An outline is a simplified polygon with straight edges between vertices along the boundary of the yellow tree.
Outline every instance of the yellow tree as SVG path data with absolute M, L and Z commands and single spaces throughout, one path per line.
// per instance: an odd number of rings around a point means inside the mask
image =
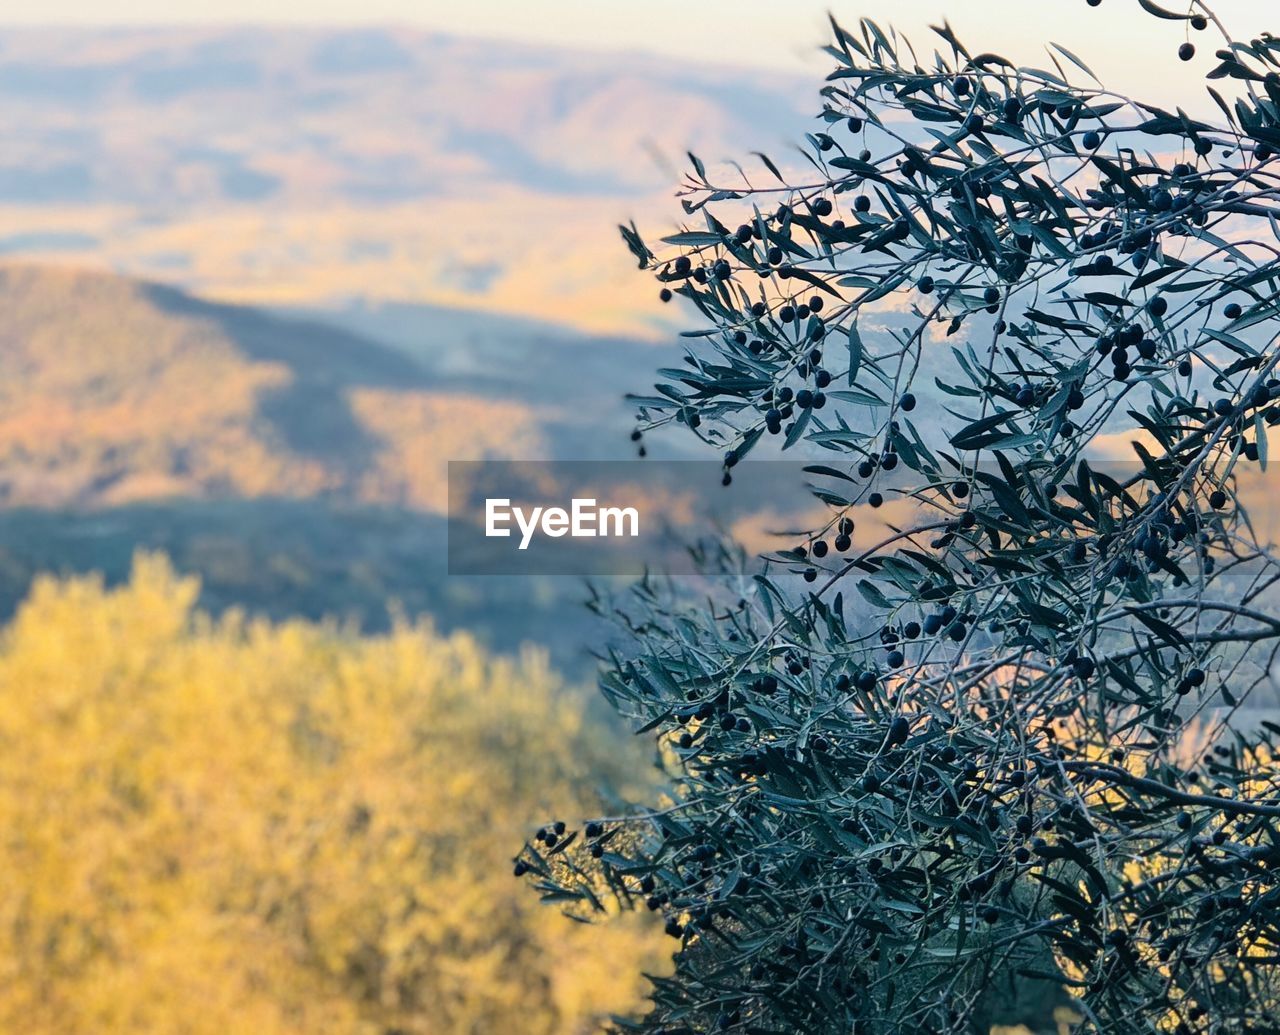
M 606 951 L 584 951 L 580 928 L 529 903 L 510 876 L 509 847 L 526 818 L 554 799 L 585 812 L 600 807 L 598 796 L 574 796 L 572 786 L 616 786 L 627 777 L 626 752 L 585 722 L 581 697 L 559 684 L 538 656 L 493 660 L 466 637 L 438 638 L 427 628 L 405 627 L 366 639 L 334 627 L 211 619 L 193 609 L 199 588 L 158 557 L 141 557 L 129 586 L 108 591 L 95 579 L 38 582 L 0 645 L 0 1029 L 32 1033 L 105 1032 L 566 1032 L 581 1030 L 595 1013 L 630 1006 L 639 993 L 638 967 L 653 964 L 653 933 L 626 921 L 611 929 Z

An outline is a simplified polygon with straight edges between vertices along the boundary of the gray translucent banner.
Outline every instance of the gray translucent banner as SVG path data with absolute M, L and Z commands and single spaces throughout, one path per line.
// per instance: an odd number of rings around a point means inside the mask
M 820 538 L 824 569 L 869 548 L 897 529 L 960 516 L 981 492 L 985 472 L 1000 476 L 995 466 L 930 480 L 914 472 L 878 470 L 871 479 L 858 474 L 856 463 L 810 459 L 745 461 L 728 471 L 717 461 L 666 461 L 647 459 L 616 461 L 451 461 L 448 466 L 448 571 L 454 575 L 579 575 L 636 577 L 646 572 L 675 575 L 698 570 L 689 547 L 726 534 L 750 553 L 770 553 L 799 572 L 818 561 L 809 551 Z M 1268 475 L 1252 464 L 1239 468 L 1231 484 L 1249 513 L 1259 542 L 1276 542 L 1265 486 Z M 1135 463 L 1090 460 L 1090 470 L 1122 485 L 1141 472 Z M 999 506 L 989 495 L 981 505 Z M 787 553 L 800 546 L 805 554 Z

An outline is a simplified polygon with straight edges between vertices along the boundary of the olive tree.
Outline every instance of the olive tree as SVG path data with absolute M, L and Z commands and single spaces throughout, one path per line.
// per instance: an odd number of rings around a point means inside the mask
M 662 282 L 662 297 L 696 309 L 683 371 L 638 400 L 640 431 L 675 423 L 723 454 L 725 476 L 750 453 L 802 453 L 828 517 L 766 558 L 741 560 L 726 546 L 702 601 L 650 579 L 623 600 L 596 603 L 622 620 L 631 646 L 608 660 L 601 687 L 616 709 L 658 742 L 670 796 L 625 814 L 541 829 L 516 862 L 551 902 L 586 915 L 615 901 L 660 912 L 678 947 L 673 975 L 654 979 L 650 1014 L 619 1026 L 643 1032 L 985 1032 L 994 1022 L 1042 1025 L 1062 1002 L 1083 1030 L 1102 1032 L 1260 1032 L 1280 1025 L 1280 727 L 1267 719 L 1280 627 L 1274 592 L 1280 566 L 1241 497 L 1267 463 L 1267 429 L 1280 421 L 1280 162 L 1280 39 L 1235 40 L 1200 0 L 1179 12 L 1134 0 L 1182 38 L 1168 47 L 1169 74 L 1207 72 L 1210 121 L 1111 93 L 1080 58 L 1056 46 L 1044 71 L 967 49 L 945 25 L 930 55 L 868 21 L 834 31 L 819 123 L 793 164 L 764 157 L 714 173 L 695 157 L 682 195 L 686 226 L 653 252 L 633 225 L 622 229 L 631 252 Z M 866 513 L 882 504 L 908 517 L 871 542 L 860 534 Z M 1119 442 L 1133 462 L 1106 462 L 1101 447 Z

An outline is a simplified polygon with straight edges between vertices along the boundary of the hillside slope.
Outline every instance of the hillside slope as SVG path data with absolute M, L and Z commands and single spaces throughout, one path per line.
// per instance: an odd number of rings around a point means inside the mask
M 6 504 L 85 507 L 166 498 L 319 497 L 441 511 L 444 499 L 444 460 L 540 448 L 533 407 L 521 401 L 471 396 L 456 385 L 439 391 L 421 363 L 363 337 L 315 322 L 274 317 L 252 309 L 207 303 L 173 289 L 103 274 L 19 266 L 0 266 L 0 499 Z

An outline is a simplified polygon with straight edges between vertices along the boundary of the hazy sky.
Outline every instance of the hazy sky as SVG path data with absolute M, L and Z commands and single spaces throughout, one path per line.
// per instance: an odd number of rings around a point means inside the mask
M 896 24 L 917 42 L 930 38 L 924 27 L 945 16 L 974 49 L 998 51 L 1022 64 L 1043 61 L 1042 41 L 1050 38 L 1083 56 L 1108 84 L 1127 92 L 1162 92 L 1170 102 L 1187 102 L 1204 91 L 1176 86 L 1189 80 L 1174 55 L 1187 30 L 1181 24 L 1156 20 L 1140 11 L 1136 0 L 1104 0 L 1100 9 L 1089 8 L 1083 0 L 697 0 L 416 0 L 42 0 L 36 3 L 0 0 L 0 23 L 55 23 L 71 24 L 272 21 L 348 23 L 398 22 L 471 35 L 495 36 L 592 48 L 637 48 L 691 59 L 780 68 L 821 70 L 826 61 L 814 51 L 825 35 L 825 14 L 830 8 L 845 23 L 866 15 L 885 25 Z M 1280 28 L 1276 0 L 1217 0 L 1213 5 L 1237 38 Z M 1208 69 L 1214 47 L 1211 32 L 1191 34 L 1201 46 L 1195 64 Z

